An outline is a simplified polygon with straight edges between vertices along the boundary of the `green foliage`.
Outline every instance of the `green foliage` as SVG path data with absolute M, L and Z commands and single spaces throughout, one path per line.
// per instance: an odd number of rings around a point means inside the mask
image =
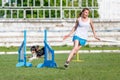
M 45 10 L 45 18 L 49 18 L 49 10 Z
M 11 11 L 9 10 L 7 10 L 7 18 L 11 18 Z
M 73 18 L 77 17 L 75 15 L 75 11 L 73 10 L 71 10 L 71 16 L 69 17 Z
M 37 18 L 37 10 L 33 10 L 33 18 Z
M 60 18 L 60 10 L 57 10 L 57 18 Z
M 2 6 L 2 0 L 0 0 L 0 6 Z
M 13 18 L 17 18 L 17 10 L 13 10 Z
M 97 10 L 94 10 L 94 18 L 96 18 L 100 15 L 99 14 Z
M 0 10 L 0 17 L 3 17 L 4 15 L 4 10 Z
M 21 2 L 22 0 L 17 0 L 17 6 L 19 7 L 24 6 L 22 7 L 31 6 L 29 7 L 37 6 L 41 8 L 44 6 L 49 6 L 48 0 L 42 0 L 44 1 L 43 4 L 44 5 L 42 5 L 40 0 L 35 0 L 35 6 L 34 4 L 34 0 L 29 0 L 29 2 L 26 1 L 28 0 L 24 0 L 25 1 Z M 50 18 L 48 17 L 52 18 L 56 18 L 54 17 L 60 18 L 60 10 L 57 10 L 57 14 L 55 14 L 55 10 L 51 10 L 51 14 L 49 10 L 45 10 L 45 16 L 43 16 L 43 10 L 40 10 L 39 13 L 39 15 L 36 9 L 35 11 L 34 9 L 33 14 L 33 18 L 37 18 L 37 16 L 40 18 Z M 82 3 L 80 4 L 82 4 L 81 7 L 97 7 L 98 5 L 98 4 L 97 0 L 86 0 L 81 0 Z M 63 8 L 64 14 L 63 18 L 75 18 L 79 16 L 76 16 L 75 15 L 75 10 L 73 10 L 69 11 L 68 9 L 64 10 Z M 62 0 L 62 5 L 64 8 L 67 4 L 67 6 L 71 7 L 73 6 L 78 7 L 78 4 L 79 0 L 73 0 L 73 4 L 74 3 L 72 6 L 72 0 L 68 0 L 68 3 L 66 3 L 66 0 Z M 94 11 L 94 15 L 92 15 L 92 11 L 89 16 L 92 17 L 97 18 L 99 17 L 98 10 L 94 10 L 93 13 Z M 31 11 L 26 11 L 26 18 L 32 18 L 31 13 Z M 19 12 L 19 16 L 18 16 L 19 18 L 23 18 L 24 13 L 23 12 L 21 9 Z M 54 0 L 50 0 L 50 6 L 54 6 L 53 7 L 55 6 Z M 9 11 L 7 11 L 7 18 L 11 18 L 11 12 Z M 12 15 L 14 17 L 12 18 L 17 18 L 17 14 L 16 16 L 17 12 L 15 10 Z M 56 6 L 60 6 L 60 0 L 56 0 Z M 0 11 L 1 12 L 0 17 L 3 16 L 4 16 L 4 11 Z M 11 1 L 11 6 L 15 6 L 12 4 L 16 1 L 14 0 Z M 2 0 L 0 0 L 0 7 L 2 4 Z M 77 15 L 81 12 L 80 11 L 80 10 L 77 11 Z M 6 3 L 5 6 L 9 6 L 9 3 Z M 92 1 L 94 1 L 93 3 L 92 5 Z M 87 1 L 89 2 L 87 3 L 86 1 Z M 50 13 L 51 15 L 51 16 L 49 15 Z
M 26 13 L 26 18 L 31 18 L 31 10 L 27 10 Z
M 56 0 L 56 6 L 60 6 L 60 0 Z
M 64 18 L 69 18 L 69 10 L 64 10 Z
M 48 0 L 44 0 L 44 6 L 48 6 Z
M 55 10 L 51 10 L 51 14 L 52 12 L 51 17 L 54 18 L 55 16 Z
M 66 6 L 66 0 L 62 0 L 62 6 Z
M 77 7 L 78 6 L 80 6 L 78 4 L 79 0 L 74 0 L 74 4 L 73 5 Z
M 40 6 L 41 3 L 40 0 L 35 0 L 35 2 L 36 6 Z M 32 0 L 32 1 L 33 1 L 34 0 Z
M 88 4 L 88 7 L 91 7 L 98 6 L 98 4 L 97 0 L 87 0 L 82 0 L 82 7 L 87 7 Z M 93 3 L 92 5 L 92 1 L 94 1 Z M 87 3 L 86 1 L 87 1 L 89 2 Z
M 43 18 L 43 10 L 39 10 L 39 18 Z
M 24 10 L 19 10 L 19 18 L 23 18 L 23 13 L 24 15 L 23 11 Z

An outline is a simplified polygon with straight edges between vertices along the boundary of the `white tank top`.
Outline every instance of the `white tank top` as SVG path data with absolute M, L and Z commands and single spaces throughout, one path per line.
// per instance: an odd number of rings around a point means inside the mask
M 78 17 L 78 26 L 76 30 L 74 35 L 75 35 L 83 39 L 87 40 L 88 36 L 88 32 L 90 25 L 90 18 L 88 18 L 88 21 L 84 22 L 81 20 L 81 16 L 79 19 Z

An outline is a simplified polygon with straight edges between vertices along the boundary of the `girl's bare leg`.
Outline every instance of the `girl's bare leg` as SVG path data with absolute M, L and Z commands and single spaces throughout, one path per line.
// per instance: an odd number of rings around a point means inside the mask
M 72 59 L 73 57 L 78 51 L 82 46 L 81 47 L 78 40 L 75 40 L 74 42 L 74 46 L 68 57 L 68 58 L 65 64 L 67 64 L 63 66 L 67 67 L 69 63 Z
M 76 39 L 74 42 L 74 46 L 68 57 L 67 61 L 70 62 L 73 57 L 78 51 L 81 47 L 79 44 L 79 43 Z

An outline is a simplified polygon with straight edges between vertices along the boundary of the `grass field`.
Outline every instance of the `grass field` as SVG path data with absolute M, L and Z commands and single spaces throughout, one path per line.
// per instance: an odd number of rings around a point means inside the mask
M 120 50 L 120 47 L 118 46 L 109 46 L 105 45 L 100 47 L 100 46 L 91 47 L 88 45 L 87 45 L 83 47 L 79 50 Z M 0 52 L 5 52 L 18 51 L 18 48 L 20 47 L 16 47 L 10 46 L 12 47 L 0 47 Z M 50 46 L 55 50 L 70 50 L 74 47 L 72 46 L 70 46 L 64 45 L 62 46 Z M 30 47 L 27 47 L 27 51 L 30 51 Z M 42 47 L 41 45 L 40 47 Z
M 64 69 L 63 65 L 68 55 L 69 54 L 57 54 L 55 55 L 55 59 L 58 65 L 58 67 L 56 68 L 42 68 L 40 69 L 36 68 L 36 65 L 43 62 L 43 58 L 37 59 L 39 60 L 35 60 L 31 63 L 33 63 L 33 67 L 29 68 L 24 67 L 18 68 L 15 67 L 15 66 L 17 62 L 17 55 L 13 54 L 14 55 L 10 55 L 4 54 L 6 55 L 0 55 L 0 80 L 120 80 L 120 54 L 118 53 L 107 53 L 91 54 L 87 53 L 89 54 L 80 54 L 80 58 L 85 61 L 83 62 L 71 62 L 69 68 L 65 69 Z

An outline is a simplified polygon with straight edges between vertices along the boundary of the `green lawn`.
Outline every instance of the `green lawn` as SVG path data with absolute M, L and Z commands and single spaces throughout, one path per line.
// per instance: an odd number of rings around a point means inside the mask
M 40 69 L 36 68 L 36 65 L 39 63 L 43 62 L 43 58 L 42 58 L 38 60 L 35 60 L 31 63 L 33 63 L 33 67 L 29 68 L 24 67 L 18 68 L 15 67 L 15 66 L 17 62 L 17 55 L 10 55 L 4 54 L 6 55 L 0 55 L 0 80 L 119 80 L 120 78 L 120 54 L 116 53 L 109 53 L 91 54 L 87 53 L 89 54 L 80 54 L 80 58 L 85 61 L 83 62 L 71 62 L 69 68 L 65 69 L 64 69 L 63 65 L 68 55 L 69 54 L 55 54 L 55 59 L 58 65 L 58 68 L 42 68 Z
M 99 46 L 91 47 L 88 45 L 85 46 L 80 49 L 83 50 L 120 50 L 120 47 L 118 46 Z M 12 47 L 0 47 L 0 52 L 5 52 L 18 51 L 18 48 L 20 47 L 16 47 L 10 46 Z M 55 50 L 70 50 L 74 47 L 73 46 L 69 46 L 66 45 L 62 46 L 53 46 L 51 47 Z M 30 51 L 30 47 L 27 47 L 27 51 Z M 41 48 L 41 47 L 40 46 L 40 48 Z

